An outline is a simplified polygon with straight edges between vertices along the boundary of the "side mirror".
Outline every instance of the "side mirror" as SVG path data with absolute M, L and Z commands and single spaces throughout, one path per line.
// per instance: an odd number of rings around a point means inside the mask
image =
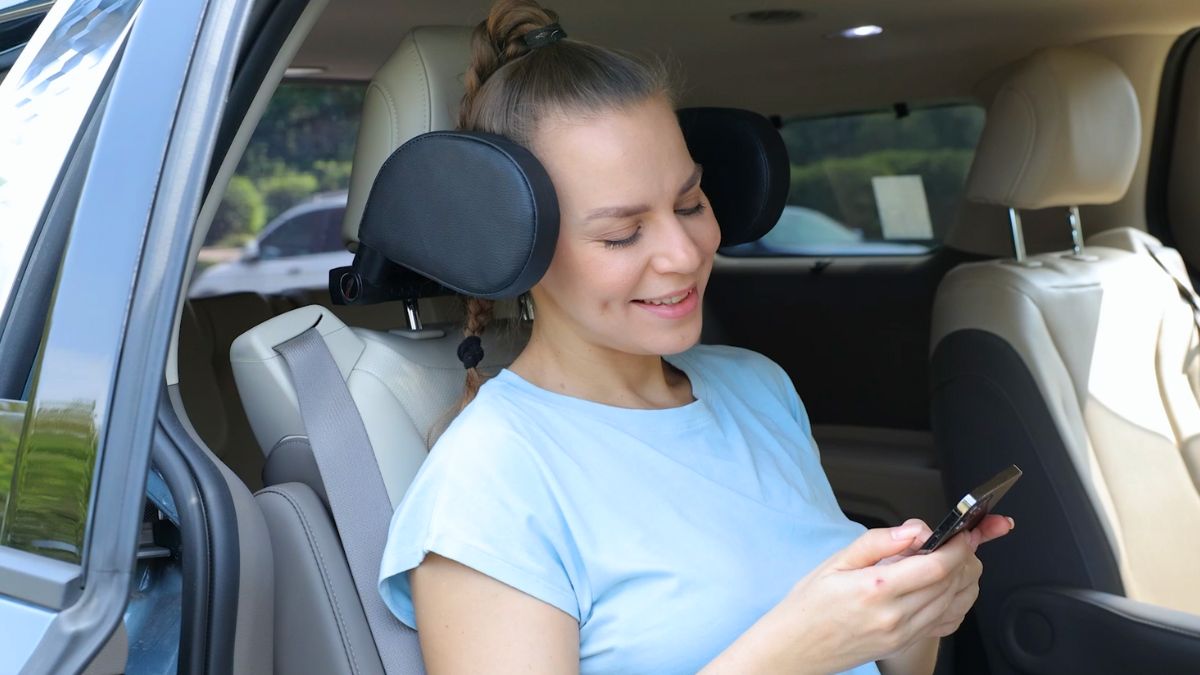
M 258 242 L 257 240 L 249 240 L 242 248 L 242 260 L 246 262 L 256 262 L 261 260 L 261 253 Z

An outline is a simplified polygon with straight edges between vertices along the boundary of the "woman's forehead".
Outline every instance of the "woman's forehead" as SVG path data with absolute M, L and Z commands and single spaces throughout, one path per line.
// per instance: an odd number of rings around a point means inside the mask
M 664 101 L 651 100 L 645 103 L 577 118 L 550 119 L 538 129 L 533 142 L 535 153 L 546 167 L 562 201 L 606 204 L 616 198 L 625 203 L 639 195 L 649 198 L 658 197 L 665 189 L 673 197 L 683 183 L 690 178 L 695 169 L 674 113 Z

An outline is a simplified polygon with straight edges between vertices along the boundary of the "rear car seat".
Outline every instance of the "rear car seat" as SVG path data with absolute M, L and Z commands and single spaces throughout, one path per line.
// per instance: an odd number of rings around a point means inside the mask
M 1103 233 L 1076 250 L 962 265 L 945 276 L 936 296 L 932 332 L 933 429 L 943 455 L 950 494 L 960 494 L 1012 462 L 1026 471 L 1000 507 L 1019 523 L 1014 534 L 979 550 L 986 567 L 976 608 L 992 672 L 1182 672 L 1200 663 L 1200 587 L 1195 573 L 1200 555 L 1200 482 L 1194 470 L 1200 411 L 1196 396 L 1196 319 L 1171 277 L 1146 251 L 1181 271 L 1180 257 L 1143 233 L 1126 228 Z M 1138 154 L 1141 122 L 1131 83 L 1115 64 L 1086 51 L 1054 48 L 1031 57 L 1016 69 L 993 100 L 968 182 L 968 199 L 1011 208 L 1016 251 L 1021 251 L 1019 209 L 1062 208 L 1062 227 L 1078 223 L 1077 206 L 1113 203 L 1126 193 Z

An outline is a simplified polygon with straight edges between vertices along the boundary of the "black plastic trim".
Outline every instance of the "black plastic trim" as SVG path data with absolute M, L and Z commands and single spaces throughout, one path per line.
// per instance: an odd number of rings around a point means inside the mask
M 1002 603 L 1020 587 L 1037 584 L 1097 590 L 1123 596 L 1123 584 L 1111 543 L 1071 460 L 1052 415 L 1028 367 L 1010 344 L 996 335 L 982 330 L 970 329 L 952 332 L 939 342 L 931 359 L 931 418 L 948 494 L 962 494 L 1012 462 L 1023 468 L 1024 476 L 1005 498 L 999 511 L 1015 518 L 1018 525 L 1013 534 L 981 548 L 978 554 L 985 568 L 976 609 L 992 672 L 1010 672 L 1001 647 Z
M 1176 246 L 1168 215 L 1168 197 L 1170 189 L 1170 178 L 1181 93 L 1188 64 L 1193 50 L 1200 41 L 1200 28 L 1195 28 L 1180 36 L 1172 46 L 1165 61 L 1156 110 L 1147 177 L 1145 213 L 1148 232 L 1170 247 Z
M 227 484 L 219 469 L 193 440 L 177 417 L 168 392 L 164 391 L 160 399 L 153 458 L 176 499 L 180 511 L 184 569 L 183 626 L 181 633 L 180 672 L 222 674 L 234 672 L 233 648 L 236 634 L 240 571 L 240 555 L 238 527 L 234 503 Z

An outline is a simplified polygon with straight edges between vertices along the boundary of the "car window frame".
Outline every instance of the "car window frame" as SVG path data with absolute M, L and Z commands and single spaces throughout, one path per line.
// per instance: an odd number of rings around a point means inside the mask
M 164 366 L 194 223 L 224 104 L 220 91 L 228 91 L 250 7 L 236 0 L 180 0 L 170 3 L 144 3 L 139 7 L 113 80 L 73 222 L 35 375 L 24 442 L 36 442 L 41 431 L 36 427 L 45 401 L 75 395 L 97 406 L 93 409 L 95 466 L 88 488 L 90 505 L 77 565 L 10 548 L 0 548 L 0 553 L 45 564 L 28 566 L 29 577 L 61 591 L 63 607 L 34 598 L 9 575 L 0 573 L 0 609 L 14 599 L 55 613 L 43 633 L 21 649 L 30 656 L 23 666 L 40 673 L 81 671 L 120 621 L 130 587 Z M 87 299 L 106 298 L 119 310 L 100 316 L 79 309 Z M 51 12 L 66 12 L 77 3 L 62 0 Z M 85 363 L 92 373 L 71 372 L 71 363 Z M 0 572 L 7 572 L 6 557 L 0 555 Z

